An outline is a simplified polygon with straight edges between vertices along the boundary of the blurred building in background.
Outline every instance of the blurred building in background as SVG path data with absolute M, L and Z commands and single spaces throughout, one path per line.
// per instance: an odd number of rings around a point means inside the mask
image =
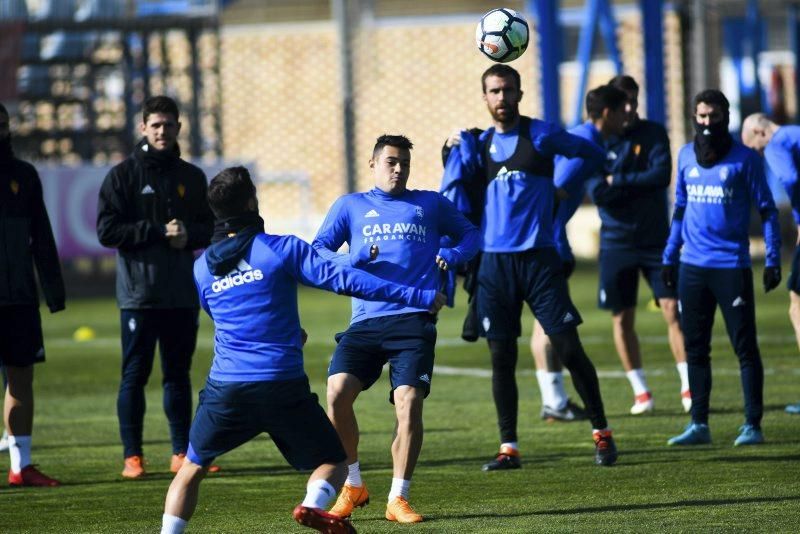
M 367 164 L 375 138 L 382 133 L 404 133 L 415 143 L 410 188 L 437 189 L 441 174 L 440 147 L 452 130 L 489 124 L 481 96 L 480 75 L 491 63 L 474 47 L 474 29 L 480 15 L 499 3 L 474 0 L 217 0 L 0 0 L 0 99 L 11 110 L 15 149 L 22 157 L 39 162 L 58 239 L 69 267 L 93 273 L 108 263 L 94 258 L 102 251 L 92 235 L 96 188 L 108 168 L 128 154 L 139 137 L 140 107 L 144 97 L 163 93 L 177 99 L 182 112 L 181 148 L 185 156 L 206 167 L 209 176 L 227 164 L 247 163 L 259 180 L 261 210 L 272 232 L 293 232 L 310 239 L 335 198 L 346 192 L 371 188 Z M 581 120 L 582 90 L 598 86 L 622 70 L 641 84 L 640 114 L 654 109 L 665 119 L 675 155 L 689 133 L 688 110 L 692 95 L 704 87 L 719 87 L 730 97 L 734 107 L 732 127 L 737 128 L 742 115 L 760 109 L 783 121 L 796 119 L 798 108 L 796 57 L 800 44 L 797 7 L 783 0 L 686 0 L 673 2 L 592 0 L 503 0 L 502 5 L 523 12 L 533 30 L 528 51 L 511 65 L 521 72 L 524 92 L 521 111 L 532 116 L 555 116 L 567 127 Z M 590 256 L 593 249 L 592 210 L 576 220 Z M 648 106 L 648 94 L 657 96 L 657 107 Z M 557 80 L 542 73 L 557 72 Z

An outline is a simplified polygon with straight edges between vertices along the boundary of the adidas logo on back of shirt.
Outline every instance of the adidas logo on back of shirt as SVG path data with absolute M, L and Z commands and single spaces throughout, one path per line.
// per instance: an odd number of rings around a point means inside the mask
M 366 213 L 364 217 L 367 218 L 372 218 L 379 217 L 379 214 L 376 210 L 372 209 Z
M 242 258 L 234 269 L 224 277 L 215 277 L 216 279 L 212 284 L 211 288 L 214 293 L 219 293 L 233 287 L 255 282 L 263 279 L 263 272 L 259 269 L 254 269 Z
M 689 173 L 688 172 L 688 177 L 691 178 L 697 178 L 701 176 L 697 167 L 693 167 Z
M 153 188 L 148 184 L 141 190 L 141 194 L 143 195 L 150 194 L 155 194 L 155 192 Z

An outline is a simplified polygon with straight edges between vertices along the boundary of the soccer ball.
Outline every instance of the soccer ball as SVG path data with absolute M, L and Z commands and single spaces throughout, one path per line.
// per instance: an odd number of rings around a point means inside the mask
M 529 38 L 529 30 L 527 22 L 515 11 L 507 8 L 498 8 L 490 11 L 483 15 L 477 26 L 475 35 L 478 48 L 483 54 L 494 61 L 504 63 L 512 61 L 522 55 L 528 46 Z

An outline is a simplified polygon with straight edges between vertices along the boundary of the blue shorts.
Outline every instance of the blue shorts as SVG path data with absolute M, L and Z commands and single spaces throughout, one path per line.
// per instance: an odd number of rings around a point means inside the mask
M 389 399 L 393 404 L 393 390 L 400 386 L 411 386 L 423 389 L 426 397 L 429 394 L 434 362 L 434 351 L 437 334 L 435 323 L 435 316 L 425 312 L 393 315 L 371 318 L 351 324 L 347 331 L 336 335 L 337 346 L 328 370 L 328 376 L 341 373 L 354 375 L 362 384 L 363 390 L 369 389 L 379 378 L 384 364 L 389 363 L 391 388 Z
M 190 442 L 186 457 L 194 463 L 207 467 L 217 457 L 245 443 L 263 432 L 268 433 L 289 464 L 298 470 L 312 470 L 325 463 L 337 463 L 345 460 L 346 456 L 337 433 L 319 403 L 317 395 L 310 391 L 308 380 L 305 376 L 296 380 L 251 382 L 222 382 L 208 379 L 204 389 L 200 392 L 199 403 L 190 431 Z
M 800 246 L 796 246 L 792 260 L 791 271 L 787 281 L 787 286 L 789 290 L 800 295 Z
M 45 360 L 41 322 L 38 306 L 28 305 L 12 305 L 10 306 L 0 306 L 0 365 L 16 367 L 26 367 Z
M 656 303 L 663 298 L 677 299 L 676 289 L 667 288 L 661 279 L 662 261 L 662 251 L 658 249 L 605 249 L 600 251 L 599 264 L 599 280 L 598 303 L 599 308 L 609 310 L 615 313 L 637 306 L 639 275 L 640 271 L 651 288 Z
M 483 253 L 478 274 L 477 304 L 482 336 L 492 340 L 502 340 L 515 339 L 521 335 L 521 321 L 522 303 L 526 301 L 547 335 L 552 335 L 576 327 L 582 320 L 570 297 L 561 259 L 554 248 L 546 247 L 521 252 L 505 253 Z

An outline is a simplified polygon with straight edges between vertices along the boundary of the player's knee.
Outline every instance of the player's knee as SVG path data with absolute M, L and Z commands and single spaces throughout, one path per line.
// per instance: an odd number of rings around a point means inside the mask
M 327 401 L 329 408 L 333 410 L 351 407 L 361 389 L 361 384 L 354 376 L 343 373 L 340 373 L 329 377 L 327 387 Z
M 677 325 L 679 321 L 678 312 L 677 300 L 670 298 L 659 299 L 659 307 L 661 308 L 663 317 L 668 325 Z
M 635 320 L 635 308 L 625 308 L 627 309 L 612 313 L 612 319 L 614 328 L 626 332 L 634 330 Z
M 496 371 L 507 371 L 514 372 L 516 365 L 518 356 L 517 339 L 505 339 L 503 340 L 489 340 L 488 343 L 491 356 L 493 369 Z

